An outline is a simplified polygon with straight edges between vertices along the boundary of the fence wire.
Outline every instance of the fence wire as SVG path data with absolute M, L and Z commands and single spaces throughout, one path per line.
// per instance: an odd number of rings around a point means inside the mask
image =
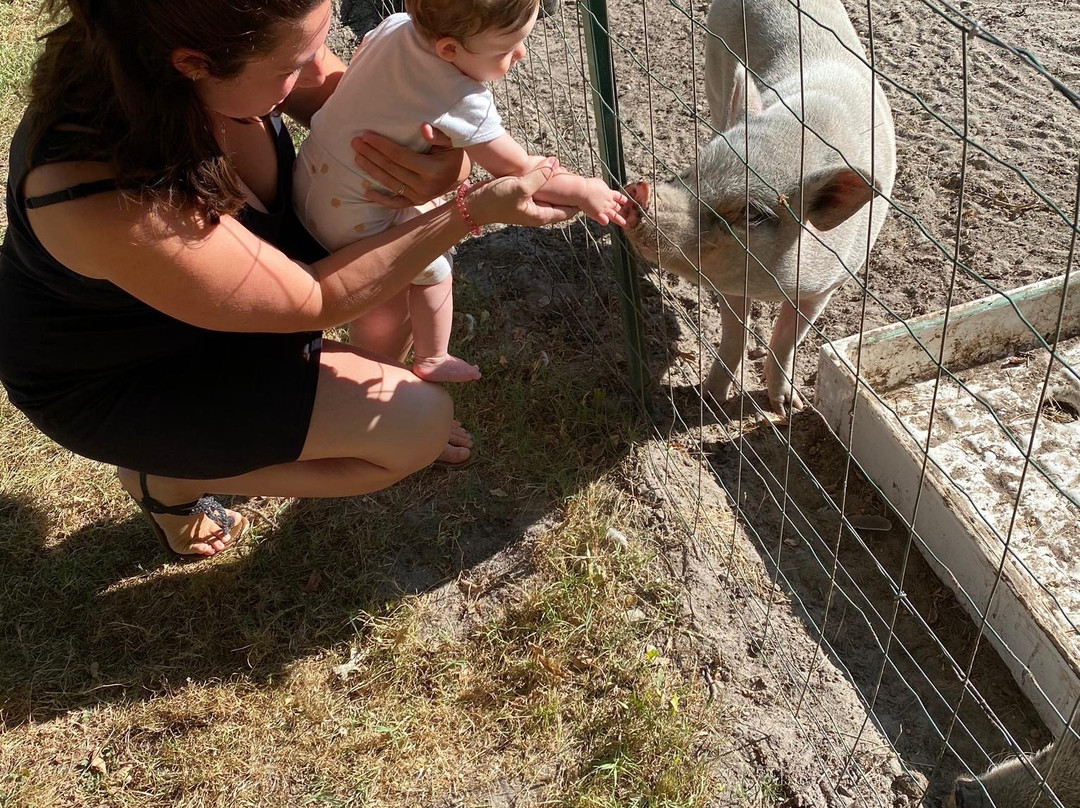
M 1051 35 L 1069 33 L 1067 4 L 1044 2 L 986 12 L 986 20 L 939 0 L 844 2 L 864 48 L 859 53 L 833 36 L 885 88 L 895 119 L 898 171 L 892 194 L 872 198 L 890 212 L 879 238 L 866 234 L 866 251 L 797 352 L 792 382 L 810 407 L 783 420 L 771 414 L 759 372 L 778 303 L 754 301 L 742 312 L 751 352 L 735 378 L 735 399 L 718 403 L 700 395 L 701 384 L 719 354 L 721 293 L 704 275 L 694 284 L 639 262 L 642 291 L 613 280 L 620 249 L 610 233 L 582 221 L 560 230 L 558 250 L 543 241 L 523 261 L 536 268 L 568 330 L 603 364 L 620 369 L 647 417 L 654 444 L 647 475 L 718 583 L 735 593 L 730 602 L 749 645 L 775 672 L 775 696 L 816 753 L 822 790 L 832 804 L 891 805 L 895 796 L 880 786 L 882 742 L 917 788 L 915 802 L 941 799 L 957 774 L 975 777 L 993 764 L 1058 741 L 1041 772 L 1024 759 L 1031 794 L 1061 805 L 1053 787 L 1059 754 L 1080 754 L 1066 739 L 1080 709 L 1080 496 L 1080 298 L 1075 281 L 1080 193 L 1080 97 L 1069 85 L 1080 73 Z M 673 0 L 552 3 L 529 41 L 529 56 L 494 91 L 508 129 L 519 141 L 583 174 L 647 180 L 652 187 L 676 176 L 696 201 L 698 237 L 690 262 L 704 267 L 705 220 L 720 215 L 702 195 L 699 172 L 684 173 L 708 141 L 729 136 L 710 126 L 704 70 L 707 2 Z M 852 727 L 824 696 L 819 682 L 827 664 L 843 672 L 861 703 L 865 719 Z M 610 50 L 616 96 L 608 98 L 589 62 L 588 29 L 599 27 Z M 613 323 L 645 324 L 639 356 L 626 355 Z M 765 583 L 740 556 L 746 535 L 774 580 Z M 812 642 L 796 643 L 783 621 L 781 605 L 798 615 Z M 824 27 L 800 0 L 790 0 L 801 32 Z M 607 114 L 619 124 L 617 162 L 601 141 Z M 763 166 L 745 162 L 739 183 L 768 183 Z M 643 393 L 629 382 L 638 360 L 652 383 Z M 796 247 L 829 239 L 806 227 Z M 764 270 L 763 261 L 745 249 L 745 269 Z M 733 54 L 747 49 L 745 42 L 723 44 Z M 730 149 L 751 154 L 748 139 Z M 711 507 L 720 490 L 727 508 Z

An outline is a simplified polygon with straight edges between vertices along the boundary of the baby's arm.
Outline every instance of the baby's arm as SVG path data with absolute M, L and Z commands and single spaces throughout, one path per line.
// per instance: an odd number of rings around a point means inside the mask
M 611 189 L 599 178 L 587 178 L 562 170 L 550 179 L 535 195 L 535 199 L 552 205 L 578 208 L 591 218 L 603 225 L 614 223 L 622 226 L 626 223 L 619 210 L 627 201 L 625 195 Z M 504 134 L 494 140 L 466 148 L 469 157 L 482 166 L 494 176 L 522 176 L 546 161 L 547 157 L 530 155 L 508 134 Z

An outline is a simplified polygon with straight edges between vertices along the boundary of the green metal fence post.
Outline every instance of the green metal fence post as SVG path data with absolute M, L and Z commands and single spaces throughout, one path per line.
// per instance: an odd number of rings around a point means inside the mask
M 606 0 L 580 0 L 586 36 L 586 44 L 599 148 L 605 179 L 612 187 L 621 188 L 626 182 L 618 117 L 618 103 L 608 29 Z M 617 228 L 613 228 L 612 241 L 616 282 L 619 288 L 630 384 L 633 392 L 640 402 L 648 379 L 644 347 L 644 326 L 641 307 L 639 279 L 633 270 L 625 235 Z

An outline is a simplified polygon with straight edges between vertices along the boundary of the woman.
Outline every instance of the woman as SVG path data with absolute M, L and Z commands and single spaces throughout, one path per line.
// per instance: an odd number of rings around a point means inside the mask
M 12 401 L 47 435 L 79 454 L 117 465 L 121 484 L 141 505 L 163 546 L 182 557 L 205 557 L 225 549 L 245 528 L 244 520 L 201 492 L 297 497 L 346 496 L 378 490 L 439 459 L 452 464 L 467 459 L 472 439 L 454 422 L 448 394 L 385 357 L 402 358 L 408 347 L 407 284 L 421 269 L 464 237 L 472 225 L 498 222 L 537 225 L 566 220 L 574 211 L 538 206 L 530 198 L 550 174 L 550 168 L 480 186 L 459 205 L 446 204 L 384 234 L 325 256 L 309 240 L 290 209 L 292 146 L 278 112 L 306 122 L 333 90 L 344 67 L 324 46 L 331 18 L 331 0 L 46 0 L 46 9 L 64 22 L 50 33 L 34 74 L 30 108 L 12 143 L 8 197 L 9 230 L 0 254 L 0 376 Z M 448 192 L 469 169 L 460 152 L 404 153 L 382 140 L 357 143 L 361 165 L 402 188 L 392 205 L 412 204 Z M 320 340 L 321 330 L 351 322 L 351 346 Z

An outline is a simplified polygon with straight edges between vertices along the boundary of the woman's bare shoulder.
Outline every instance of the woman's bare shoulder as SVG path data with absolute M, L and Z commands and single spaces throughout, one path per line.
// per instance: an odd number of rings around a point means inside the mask
M 30 169 L 24 179 L 21 197 L 26 198 L 45 196 L 77 185 L 109 179 L 115 176 L 115 172 L 106 163 L 90 161 L 50 162 Z
M 75 273 L 113 283 L 145 303 L 177 319 L 208 329 L 239 331 L 294 331 L 308 328 L 319 298 L 311 272 L 256 236 L 234 217 L 224 216 L 213 224 L 192 211 L 145 203 L 136 195 L 118 189 L 28 210 L 28 219 L 39 241 L 54 259 Z M 57 164 L 38 168 L 24 185 L 25 196 L 41 196 L 83 183 L 109 178 L 106 166 L 89 164 Z

